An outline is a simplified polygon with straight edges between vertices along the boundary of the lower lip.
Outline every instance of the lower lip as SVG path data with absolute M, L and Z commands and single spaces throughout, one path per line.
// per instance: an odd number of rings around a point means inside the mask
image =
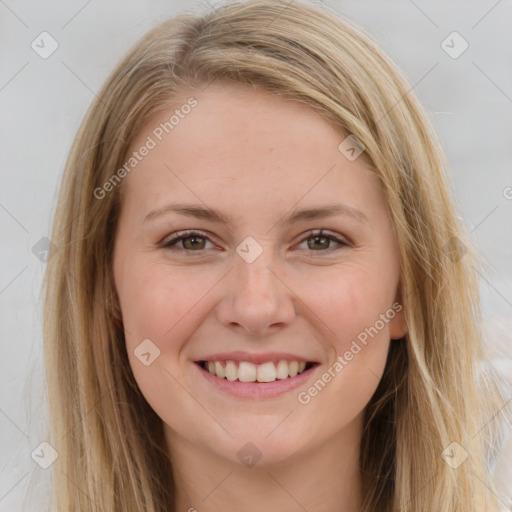
M 298 375 L 297 376 L 266 383 L 250 382 L 230 381 L 224 378 L 220 378 L 213 375 L 198 364 L 194 363 L 204 377 L 211 383 L 219 389 L 234 396 L 245 398 L 267 398 L 276 397 L 297 388 L 305 383 L 313 373 L 319 365 L 318 364 Z

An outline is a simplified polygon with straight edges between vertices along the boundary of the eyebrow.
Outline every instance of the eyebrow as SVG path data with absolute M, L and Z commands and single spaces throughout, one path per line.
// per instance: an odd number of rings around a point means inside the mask
M 225 214 L 217 210 L 200 204 L 174 203 L 149 212 L 142 221 L 145 222 L 170 212 L 174 212 L 183 215 L 191 217 L 210 221 L 222 224 L 229 224 L 233 217 Z M 319 207 L 293 211 L 282 219 L 282 221 L 289 224 L 303 220 L 310 220 L 328 217 L 338 215 L 343 215 L 351 217 L 360 222 L 369 222 L 364 213 L 353 207 L 342 204 L 332 204 Z

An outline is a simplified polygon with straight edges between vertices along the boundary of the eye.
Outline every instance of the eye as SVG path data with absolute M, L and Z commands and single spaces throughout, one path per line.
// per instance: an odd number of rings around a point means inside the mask
M 324 234 L 323 230 L 319 230 L 310 233 L 301 243 L 307 242 L 307 248 L 313 250 L 313 252 L 317 252 L 322 251 L 324 252 L 336 250 L 346 246 L 350 245 L 347 241 L 336 236 L 332 234 Z M 332 242 L 335 242 L 339 247 L 330 247 Z
M 163 242 L 161 247 L 175 251 L 185 251 L 186 253 L 197 252 L 207 249 L 206 244 L 211 242 L 206 234 L 198 231 L 190 230 L 175 233 L 173 237 Z M 332 234 L 325 234 L 322 229 L 310 233 L 307 237 L 303 239 L 300 245 L 307 241 L 307 249 L 316 252 L 329 252 L 351 245 L 347 241 Z M 330 247 L 333 242 L 337 244 L 337 247 Z
M 188 252 L 197 252 L 205 249 L 206 241 L 209 241 L 208 237 L 200 232 L 191 230 L 189 231 L 179 232 L 172 238 L 163 242 L 162 247 L 173 250 L 184 250 Z M 181 247 L 177 245 L 181 243 Z

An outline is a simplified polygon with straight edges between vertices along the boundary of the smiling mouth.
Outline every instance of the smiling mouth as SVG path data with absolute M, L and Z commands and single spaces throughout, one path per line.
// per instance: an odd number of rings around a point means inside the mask
M 319 364 L 315 362 L 305 362 L 281 360 L 277 361 L 269 361 L 262 364 L 255 364 L 250 362 L 229 360 L 225 361 L 197 361 L 196 363 L 204 370 L 208 372 L 215 377 L 233 382 L 260 383 L 269 383 L 278 380 L 284 380 L 293 378 L 306 372 Z

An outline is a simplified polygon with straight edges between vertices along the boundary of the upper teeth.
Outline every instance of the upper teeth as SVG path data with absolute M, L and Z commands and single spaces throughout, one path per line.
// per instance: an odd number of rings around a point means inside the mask
M 305 370 L 306 362 L 280 360 L 277 364 L 271 361 L 259 365 L 243 361 L 237 362 L 229 360 L 225 362 L 219 361 L 208 361 L 206 367 L 211 374 L 221 378 L 225 378 L 230 381 L 238 380 L 242 382 L 272 382 L 278 379 L 284 379 L 290 377 L 294 377 Z

